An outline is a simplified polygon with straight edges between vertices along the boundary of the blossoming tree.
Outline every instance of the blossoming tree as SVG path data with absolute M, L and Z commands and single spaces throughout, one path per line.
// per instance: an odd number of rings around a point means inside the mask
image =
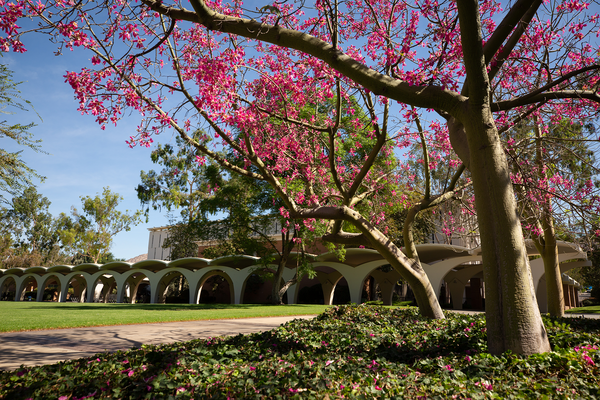
M 441 316 L 434 293 L 416 258 L 406 255 L 388 241 L 373 220 L 356 211 L 356 205 L 381 190 L 390 170 L 372 168 L 381 153 L 404 143 L 399 123 L 415 123 L 413 108 L 438 114 L 446 126 L 452 146 L 471 175 L 483 251 L 487 328 L 490 352 L 509 350 L 526 354 L 550 350 L 537 306 L 507 162 L 499 132 L 543 107 L 576 119 L 585 110 L 595 110 L 599 99 L 596 33 L 600 22 L 585 1 L 518 0 L 508 6 L 492 0 L 476 1 L 390 0 L 319 0 L 310 8 L 303 2 L 277 2 L 250 9 L 239 0 L 231 2 L 191 0 L 192 11 L 181 3 L 156 0 L 95 2 L 66 0 L 44 3 L 17 0 L 2 3 L 0 46 L 6 50 L 25 51 L 20 34 L 32 30 L 48 33 L 60 48 L 84 47 L 92 52 L 92 66 L 65 75 L 80 101 L 80 111 L 95 115 L 100 124 L 116 123 L 126 108 L 136 110 L 144 117 L 137 135 L 130 138 L 130 145 L 147 145 L 164 129 L 175 129 L 187 142 L 232 171 L 269 182 L 283 200 L 291 218 L 304 218 L 308 227 L 314 218 L 351 222 L 412 285 L 424 315 Z M 245 165 L 234 165 L 216 151 L 193 140 L 185 133 L 205 123 L 222 144 L 247 159 Z M 338 148 L 348 142 L 358 149 L 357 134 L 372 138 L 374 145 L 359 164 L 340 158 Z M 359 120 L 351 131 L 340 129 L 340 118 L 354 114 L 353 95 L 357 95 L 372 121 L 366 125 Z M 321 113 L 301 114 L 305 104 L 322 104 L 334 98 L 336 105 L 324 117 Z M 344 241 L 356 240 L 360 236 L 344 234 L 338 221 L 328 233 Z M 19 27 L 21 17 L 33 17 L 39 25 Z
M 531 238 L 543 260 L 548 300 L 548 312 L 554 316 L 562 316 L 564 312 L 564 301 L 557 241 L 559 237 L 569 237 L 571 241 L 580 240 L 587 241 L 596 233 L 586 232 L 600 212 L 600 202 L 598 177 L 599 169 L 592 149 L 596 141 L 591 124 L 572 123 L 568 120 L 561 120 L 561 116 L 545 115 L 539 110 L 533 113 L 530 123 L 520 124 L 513 129 L 517 132 L 508 138 L 507 148 L 513 171 L 511 175 L 519 204 L 518 208 L 524 222 L 524 228 Z M 553 118 L 557 119 L 556 123 L 546 122 Z

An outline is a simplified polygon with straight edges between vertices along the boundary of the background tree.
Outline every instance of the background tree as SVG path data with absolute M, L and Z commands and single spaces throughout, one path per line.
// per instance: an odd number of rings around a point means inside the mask
M 587 11 L 587 3 L 518 0 L 501 12 L 499 2 L 463 0 L 443 4 L 381 1 L 342 3 L 323 1 L 305 14 L 304 4 L 273 4 L 279 12 L 247 11 L 241 3 L 217 4 L 191 0 L 194 12 L 162 1 L 143 0 L 144 8 L 93 2 L 32 4 L 4 5 L 2 46 L 23 52 L 17 18 L 44 15 L 37 30 L 55 35 L 60 46 L 82 46 L 93 52 L 93 68 L 66 75 L 76 92 L 82 111 L 93 113 L 101 124 L 118 119 L 124 107 L 132 107 L 146 118 L 132 144 L 148 144 L 154 134 L 164 129 L 175 129 L 186 142 L 235 172 L 269 182 L 284 202 L 291 217 L 306 220 L 317 218 L 351 222 L 412 285 L 424 315 L 441 315 L 432 298 L 434 291 L 412 259 L 393 246 L 374 224 L 352 208 L 365 193 L 377 191 L 380 176 L 369 175 L 372 164 L 389 139 L 387 126 L 378 117 L 394 112 L 403 117 L 408 106 L 436 111 L 445 121 L 454 150 L 471 174 L 481 238 L 486 292 L 487 337 L 492 354 L 508 350 L 527 354 L 550 350 L 535 298 L 522 232 L 505 154 L 498 131 L 531 113 L 531 108 L 544 107 L 575 119 L 587 109 L 595 110 L 598 102 L 597 86 L 599 81 L 594 39 L 600 19 Z M 336 140 L 353 140 L 339 131 L 339 116 L 354 109 L 342 100 L 358 92 L 373 124 L 358 131 L 375 139 L 377 144 L 361 167 L 349 170 L 337 169 Z M 195 117 L 204 119 L 211 131 L 261 173 L 239 169 L 202 144 L 192 140 L 186 132 L 200 123 Z M 322 125 L 298 118 L 293 109 L 284 105 L 318 101 L 337 95 L 336 111 Z M 288 177 L 305 176 L 306 192 L 290 189 Z M 323 144 L 307 139 L 316 132 L 326 133 L 328 146 L 312 151 Z M 326 182 L 333 182 L 337 190 L 328 192 Z M 400 102 L 398 111 L 390 109 L 391 102 Z M 174 67 L 161 77 L 162 66 Z M 282 122 L 275 127 L 271 120 L 276 116 Z M 329 165 L 329 172 L 323 172 L 321 165 Z M 173 97 L 181 94 L 179 104 Z
M 106 186 L 101 195 L 97 195 L 93 198 L 89 196 L 82 196 L 82 213 L 73 207 L 71 212 L 73 220 L 72 227 L 61 232 L 61 238 L 66 247 L 81 257 L 88 257 L 94 264 L 109 253 L 113 238 L 118 232 L 130 230 L 134 226 L 141 222 L 142 211 L 137 211 L 131 214 L 117 210 L 118 205 L 122 198 L 119 194 L 113 192 Z
M 68 262 L 68 257 L 62 250 L 62 245 L 60 241 L 60 232 L 69 223 L 62 218 L 55 218 L 49 213 L 50 200 L 37 192 L 36 187 L 30 186 L 20 195 L 11 199 L 12 207 L 4 210 L 2 214 L 3 238 L 6 252 L 3 261 L 3 268 L 19 267 L 24 268 L 34 266 L 48 266 Z
M 170 248 L 169 259 L 173 260 L 190 257 L 198 257 L 198 234 L 193 221 L 182 221 L 178 222 L 172 219 L 169 225 L 169 233 L 167 238 L 163 242 L 163 248 Z
M 147 173 L 142 170 L 140 177 L 142 182 L 136 189 L 138 197 L 145 209 L 146 216 L 151 206 L 154 210 L 165 208 L 169 213 L 175 209 L 180 209 L 181 215 L 184 220 L 191 221 L 198 217 L 198 204 L 209 190 L 204 179 L 203 166 L 198 165 L 197 158 L 200 153 L 194 148 L 188 146 L 180 136 L 175 136 L 175 145 L 168 144 L 164 145 L 158 144 L 158 148 L 152 151 L 151 156 L 153 163 L 161 165 L 163 169 L 159 172 L 151 170 Z M 198 141 L 203 132 L 197 132 L 190 137 Z
M 205 240 L 211 239 L 216 241 L 219 245 L 204 250 L 204 255 L 211 258 L 231 254 L 253 254 L 260 257 L 261 268 L 257 271 L 266 279 L 272 280 L 271 303 L 282 304 L 284 294 L 290 286 L 297 283 L 305 275 L 314 276 L 314 272 L 307 262 L 309 257 L 304 250 L 306 241 L 313 242 L 301 225 L 280 215 L 279 209 L 284 206 L 268 184 L 242 176 L 225 174 L 217 168 L 211 168 L 210 184 L 216 188 L 213 196 L 203 201 L 201 207 L 208 213 L 223 213 L 225 217 L 217 221 L 202 223 L 199 232 L 199 237 Z M 283 273 L 295 250 L 296 272 L 291 279 L 283 282 Z M 278 267 L 272 272 L 268 267 L 274 264 Z
M 519 124 L 514 130 L 518 131 L 508 139 L 508 149 L 520 210 L 527 235 L 532 239 L 543 260 L 548 298 L 548 310 L 551 315 L 561 317 L 564 313 L 564 301 L 557 240 L 561 237 L 569 237 L 570 241 L 581 241 L 580 233 L 574 232 L 573 227 L 581 225 L 561 223 L 570 220 L 583 222 L 596 218 L 600 209 L 598 170 L 594 153 L 589 147 L 593 143 L 590 139 L 591 127 L 565 120 L 555 124 L 544 123 L 540 115 L 535 112 L 532 118 Z
M 11 153 L 0 147 L 0 202 L 10 204 L 10 198 L 21 195 L 29 187 L 33 185 L 32 178 L 43 180 L 42 176 L 28 166 L 21 158 L 21 151 Z M 22 112 L 27 111 L 31 106 L 29 101 L 21 99 L 18 89 L 19 83 L 12 82 L 12 72 L 4 65 L 0 63 L 0 114 L 15 114 L 7 110 L 15 109 Z M 43 153 L 41 149 L 40 140 L 35 140 L 29 131 L 34 125 L 33 123 L 25 125 L 19 124 L 10 124 L 5 121 L 0 121 L 0 138 L 10 139 L 19 145 Z
M 262 184 L 251 179 L 228 174 L 213 164 L 203 169 L 204 174 L 203 178 L 211 189 L 211 193 L 206 193 L 197 204 L 197 218 L 189 222 L 185 221 L 171 226 L 168 237 L 162 246 L 171 249 L 171 259 L 198 255 L 198 245 L 203 242 L 209 245 L 202 253 L 203 257 L 212 259 L 229 255 L 251 254 L 260 257 L 260 266 L 256 270 L 262 277 L 273 281 L 271 300 L 273 304 L 280 304 L 287 289 L 305 274 L 312 272 L 306 260 L 307 256 L 302 253 L 296 257 L 297 264 L 295 276 L 282 284 L 283 273 L 293 249 L 302 249 L 301 227 L 294 229 L 294 224 L 289 222 L 280 216 L 278 210 L 281 205 L 268 185 Z M 273 273 L 267 267 L 275 263 L 277 267 Z

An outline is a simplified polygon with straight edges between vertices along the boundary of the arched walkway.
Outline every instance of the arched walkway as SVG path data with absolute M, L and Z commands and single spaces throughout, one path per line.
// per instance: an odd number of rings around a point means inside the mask
M 86 279 L 83 274 L 74 275 L 67 279 L 66 291 L 64 290 L 61 291 L 61 297 L 58 301 L 65 302 L 63 301 L 76 302 L 85 302 L 85 300 L 87 289 L 87 283 Z
M 114 275 L 102 274 L 94 280 L 91 290 L 88 296 L 88 302 L 105 303 L 112 303 L 117 302 L 117 282 Z M 90 294 L 92 297 L 90 300 Z
M 155 303 L 190 303 L 189 285 L 188 280 L 183 272 L 175 269 L 176 270 L 170 270 L 162 275 L 157 284 Z
M 350 292 L 347 280 L 342 276 L 337 282 L 333 290 L 332 295 L 331 305 L 336 305 L 347 304 L 351 302 Z
M 242 292 L 242 304 L 271 304 L 272 302 L 273 279 L 274 270 L 269 268 L 265 269 L 255 270 L 255 273 L 250 274 L 243 283 Z M 288 298 L 287 293 L 283 295 L 283 302 L 286 303 Z M 281 279 L 280 284 L 281 286 L 285 283 L 284 279 Z
M 147 276 L 142 272 L 135 271 L 137 272 L 132 273 L 126 278 L 123 291 L 120 295 L 119 302 L 124 302 L 133 304 L 138 303 L 150 303 L 151 299 L 151 285 Z
M 112 262 L 104 265 L 84 264 L 74 266 L 32 267 L 25 270 L 14 268 L 0 271 L 0 296 L 17 300 L 44 301 L 44 290 L 55 292 L 50 296 L 53 301 L 122 302 L 156 302 L 171 301 L 177 296 L 177 301 L 190 303 L 207 302 L 230 303 L 270 303 L 272 283 L 259 277 L 256 268 L 262 268 L 256 256 L 228 256 L 212 260 L 192 257 L 169 262 L 160 260 L 146 260 L 131 264 L 124 262 Z M 307 302 L 328 304 L 353 302 L 360 303 L 364 300 L 379 299 L 385 304 L 392 304 L 400 276 L 377 251 L 368 249 L 346 249 L 344 261 L 339 259 L 337 253 L 325 253 L 311 258 L 316 274 L 313 279 L 304 278 L 287 289 L 288 303 Z M 485 283 L 482 279 L 481 250 L 448 245 L 426 244 L 417 246 L 422 265 L 442 303 L 450 299 L 454 308 L 460 309 L 465 301 L 472 308 L 483 307 Z M 571 243 L 559 242 L 559 255 L 562 271 L 589 264 L 585 253 Z M 531 269 L 541 310 L 545 301 L 545 285 L 541 284 L 543 276 L 543 265 L 540 260 L 532 260 Z M 295 276 L 294 260 L 284 270 L 283 282 Z M 569 304 L 574 304 L 573 295 L 576 283 L 566 280 Z M 528 244 L 529 255 L 535 255 L 535 247 Z M 401 293 L 397 297 L 407 297 Z
M 297 296 L 295 303 L 298 304 L 325 304 L 325 299 L 322 282 L 317 278 L 310 279 L 308 276 L 304 276 L 298 285 Z

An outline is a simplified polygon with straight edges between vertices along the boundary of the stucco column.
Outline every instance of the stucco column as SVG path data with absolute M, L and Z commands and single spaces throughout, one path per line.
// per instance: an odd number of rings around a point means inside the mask
M 333 297 L 335 288 L 337 284 L 342 276 L 339 272 L 335 271 L 328 274 L 324 272 L 317 271 L 317 279 L 321 284 L 323 294 L 324 298 L 324 305 L 332 305 Z
M 448 283 L 450 291 L 451 299 L 454 310 L 462 310 L 463 306 L 463 296 L 465 289 L 466 284 L 458 279 L 455 279 Z
M 392 305 L 393 299 L 393 290 L 398 279 L 400 279 L 400 275 L 394 269 L 388 272 L 384 272 L 380 270 L 374 270 L 371 274 L 376 280 L 379 285 L 381 291 L 383 304 L 386 305 Z

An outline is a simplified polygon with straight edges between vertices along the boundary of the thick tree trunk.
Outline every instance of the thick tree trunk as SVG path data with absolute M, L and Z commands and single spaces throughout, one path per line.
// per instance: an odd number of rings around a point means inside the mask
M 480 229 L 486 296 L 486 318 L 489 351 L 495 355 L 510 350 L 518 354 L 530 354 L 549 351 L 550 346 L 537 304 L 520 222 L 516 210 L 516 203 L 505 155 L 489 108 L 485 103 L 479 107 L 470 107 L 471 118 L 465 118 L 465 131 L 468 139 L 470 160 L 471 172 L 475 194 L 477 214 Z
M 516 202 L 505 155 L 490 107 L 491 97 L 490 86 L 483 47 L 478 0 L 458 0 L 457 4 L 460 25 L 464 64 L 467 72 L 466 83 L 462 93 L 466 97 L 461 106 L 451 111 L 460 123 L 449 123 L 450 134 L 461 137 L 462 123 L 468 147 L 468 164 L 471 173 L 481 240 L 483 269 L 485 284 L 488 349 L 494 355 L 510 350 L 518 354 L 530 354 L 550 351 L 550 346 L 537 303 L 520 221 L 517 214 Z

